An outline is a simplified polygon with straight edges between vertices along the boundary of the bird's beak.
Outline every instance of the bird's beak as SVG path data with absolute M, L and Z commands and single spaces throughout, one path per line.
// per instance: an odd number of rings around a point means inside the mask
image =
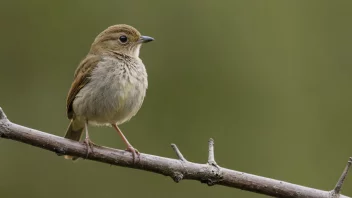
M 149 42 L 154 41 L 154 38 L 147 36 L 141 36 L 139 40 L 140 43 L 145 43 Z

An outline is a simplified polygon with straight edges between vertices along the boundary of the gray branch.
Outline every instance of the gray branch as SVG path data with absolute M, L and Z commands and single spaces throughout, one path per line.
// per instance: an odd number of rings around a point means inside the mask
M 173 159 L 141 153 L 140 159 L 134 164 L 131 153 L 125 151 L 99 146 L 92 146 L 92 151 L 87 158 L 87 148 L 85 144 L 29 128 L 10 122 L 0 107 L 0 137 L 10 139 L 28 144 L 57 153 L 59 155 L 68 155 L 75 156 L 114 165 L 149 171 L 171 177 L 176 183 L 183 179 L 196 180 L 200 181 L 209 185 L 221 185 L 258 193 L 276 197 L 289 198 L 299 197 L 306 198 L 349 198 L 340 194 L 343 182 L 352 163 L 350 159 L 344 171 L 335 188 L 330 191 L 325 191 L 298 185 L 286 182 L 223 168 L 217 165 L 214 158 L 214 142 L 211 138 L 209 141 L 209 149 L 208 162 L 204 164 L 190 162 L 185 159 L 175 144 L 171 144 L 179 159 Z

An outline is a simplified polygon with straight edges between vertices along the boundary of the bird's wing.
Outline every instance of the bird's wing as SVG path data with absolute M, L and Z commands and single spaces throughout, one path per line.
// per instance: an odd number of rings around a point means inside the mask
M 91 73 L 101 59 L 100 56 L 94 55 L 89 55 L 84 59 L 82 60 L 80 64 L 76 70 L 74 77 L 74 80 L 72 84 L 68 94 L 66 103 L 67 117 L 70 119 L 72 119 L 74 115 L 73 108 L 73 102 L 76 96 L 81 89 L 90 81 L 90 77 Z

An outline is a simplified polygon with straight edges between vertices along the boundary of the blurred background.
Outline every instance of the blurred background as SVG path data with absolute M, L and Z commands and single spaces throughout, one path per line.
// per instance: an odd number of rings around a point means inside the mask
M 73 79 L 73 74 L 80 60 L 86 55 L 95 36 L 110 25 L 124 23 L 134 26 L 144 34 L 154 37 L 156 41 L 143 46 L 141 54 L 149 75 L 149 87 L 144 104 L 135 118 L 120 127 L 133 145 L 141 152 L 175 158 L 170 143 L 176 143 L 188 160 L 204 164 L 207 159 L 207 142 L 210 137 L 215 139 L 216 161 L 223 167 L 325 190 L 332 190 L 352 152 L 352 79 L 351 54 L 352 38 L 352 0 L 331 1 L 327 0 L 267 1 L 258 0 L 216 1 L 207 0 L 201 1 L 124 1 L 114 0 L 90 1 L 0 0 L 0 30 L 0 104 L 11 121 L 23 125 L 57 135 L 63 136 L 69 122 L 66 117 L 65 108 L 66 95 Z M 1 139 L 0 144 L 0 197 L 54 198 L 69 197 L 153 197 L 157 198 L 198 197 L 229 197 L 258 198 L 267 196 L 220 186 L 208 187 L 195 181 L 183 181 L 177 184 L 167 177 L 143 171 L 112 166 L 106 164 L 82 160 L 76 163 L 57 157 L 54 153 L 17 142 Z M 90 127 L 90 136 L 95 143 L 124 150 L 124 144 L 112 128 L 100 127 Z M 344 185 L 343 194 L 352 196 L 352 173 Z

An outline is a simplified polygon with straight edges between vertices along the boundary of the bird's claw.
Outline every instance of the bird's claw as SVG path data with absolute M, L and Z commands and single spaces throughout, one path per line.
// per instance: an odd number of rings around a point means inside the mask
M 94 144 L 89 138 L 84 138 L 86 139 L 82 142 L 85 144 L 86 144 L 87 148 L 86 160 L 87 159 L 90 153 L 93 152 L 93 146 L 95 146 L 95 142 Z
M 139 162 L 140 158 L 140 152 L 138 150 L 131 146 L 128 146 L 126 150 L 127 151 L 131 152 L 133 159 L 133 163 L 134 163 L 138 162 L 136 160 L 136 155 L 138 159 Z

